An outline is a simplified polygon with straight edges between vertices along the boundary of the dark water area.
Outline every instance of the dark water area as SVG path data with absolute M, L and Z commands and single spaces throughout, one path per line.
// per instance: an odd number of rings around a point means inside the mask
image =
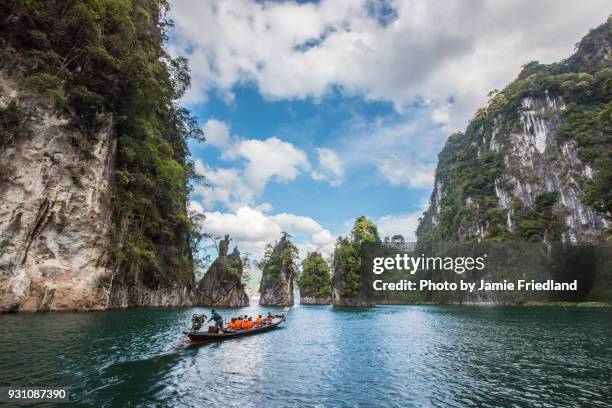
M 612 406 L 612 311 L 597 309 L 525 308 L 440 306 L 381 306 L 364 310 L 336 309 L 325 306 L 297 306 L 292 308 L 284 328 L 263 334 L 212 344 L 187 347 L 181 333 L 189 324 L 191 313 L 202 312 L 209 314 L 207 309 L 143 309 L 88 313 L 61 313 L 0 315 L 0 385 L 68 386 L 73 406 L 185 406 L 283 407 L 287 406 L 384 407 L 439 406 L 444 407 L 482 406 L 487 407 L 569 406 L 606 407 Z M 221 311 L 224 317 L 240 313 L 257 314 L 281 309 L 254 307 Z

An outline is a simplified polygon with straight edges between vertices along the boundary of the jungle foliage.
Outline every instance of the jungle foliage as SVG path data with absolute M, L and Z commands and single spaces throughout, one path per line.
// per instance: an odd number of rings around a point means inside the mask
M 263 258 L 259 262 L 258 267 L 263 271 L 262 286 L 264 283 L 264 279 L 269 279 L 278 283 L 282 282 L 284 273 L 285 280 L 290 280 L 295 278 L 298 274 L 298 259 L 299 255 L 297 247 L 290 241 L 288 234 L 284 233 L 280 240 L 275 245 L 267 244 Z
M 334 285 L 339 287 L 339 292 L 342 297 L 353 297 L 359 294 L 362 288 L 360 276 L 361 266 L 362 261 L 361 248 L 362 244 L 368 242 L 380 243 L 381 241 L 375 224 L 364 216 L 360 216 L 356 220 L 352 229 L 350 237 L 339 237 L 336 243 L 333 256 Z
M 300 293 L 302 297 L 307 296 L 311 296 L 323 298 L 331 297 L 332 293 L 332 285 L 330 269 L 328 264 L 319 252 L 310 252 L 302 263 L 302 271 L 298 282 L 300 289 Z

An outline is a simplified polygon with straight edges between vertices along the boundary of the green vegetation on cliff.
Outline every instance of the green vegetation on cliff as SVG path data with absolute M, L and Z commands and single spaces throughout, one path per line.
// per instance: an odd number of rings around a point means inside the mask
M 298 283 L 299 283 L 300 293 L 301 297 L 310 296 L 322 298 L 329 298 L 332 294 L 332 288 L 330 270 L 328 263 L 323 258 L 321 254 L 317 252 L 310 252 L 302 263 L 302 271 Z
M 581 202 L 612 222 L 612 65 L 610 61 L 610 49 L 612 45 L 612 17 L 608 21 L 590 32 L 577 46 L 576 52 L 568 59 L 555 64 L 545 65 L 535 62 L 526 64 L 516 80 L 500 91 L 491 91 L 488 105 L 477 112 L 464 133 L 455 133 L 449 137 L 444 148 L 439 155 L 436 173 L 436 185 L 431 197 L 432 206 L 425 212 L 417 230 L 418 240 L 450 241 L 483 239 L 489 241 L 502 241 L 510 239 L 522 241 L 560 240 L 563 233 L 562 212 L 553 210 L 560 193 L 553 191 L 538 195 L 530 206 L 515 197 L 510 197 L 512 204 L 509 209 L 500 208 L 496 189 L 503 191 L 513 190 L 511 185 L 504 185 L 502 174 L 509 170 L 500 149 L 489 149 L 494 137 L 497 143 L 525 130 L 520 114 L 527 109 L 523 104 L 525 98 L 549 101 L 561 101 L 561 120 L 556 131 L 559 143 L 567 141 L 575 146 L 579 161 L 593 168 L 593 178 L 583 181 Z M 534 180 L 521 180 L 532 184 L 539 176 L 534 172 L 531 176 Z M 543 113 L 552 117 L 556 112 Z M 508 228 L 510 218 L 514 228 Z M 495 186 L 496 180 L 502 184 Z
M 242 261 L 240 257 L 227 257 L 218 259 L 219 267 L 227 271 L 227 273 L 223 275 L 223 284 L 240 288 L 244 286 L 242 282 L 243 268 Z
M 186 211 L 189 178 L 195 174 L 188 158 L 187 140 L 192 137 L 201 138 L 202 134 L 190 113 L 176 104 L 190 82 L 186 59 L 172 59 L 165 49 L 166 30 L 171 24 L 164 17 L 168 4 L 163 0 L 76 0 L 72 1 L 8 0 L 0 3 L 0 69 L 17 79 L 22 88 L 46 97 L 55 111 L 70 120 L 66 130 L 74 147 L 86 159 L 90 153 L 96 131 L 108 117 L 112 118 L 118 146 L 115 168 L 116 194 L 113 198 L 116 229 L 113 233 L 115 262 L 120 277 L 127 282 L 139 280 L 153 286 L 178 281 L 193 284 L 193 265 L 192 254 L 197 236 Z M 15 112 L 0 112 L 0 131 L 5 143 L 7 133 L 20 129 L 21 117 L 16 108 L 8 106 Z
M 266 272 L 267 278 L 280 283 L 283 279 L 283 273 L 285 279 L 292 279 L 298 274 L 298 259 L 299 255 L 297 247 L 290 241 L 288 234 L 284 233 L 281 239 L 276 245 L 267 244 L 264 255 L 258 265 L 259 269 Z
M 361 244 L 368 242 L 381 243 L 375 223 L 363 216 L 357 218 L 352 229 L 350 238 L 343 237 L 339 237 L 336 244 L 333 256 L 334 284 L 339 290 L 340 296 L 349 298 L 357 296 L 361 292 L 362 286 L 360 277 L 361 263 Z

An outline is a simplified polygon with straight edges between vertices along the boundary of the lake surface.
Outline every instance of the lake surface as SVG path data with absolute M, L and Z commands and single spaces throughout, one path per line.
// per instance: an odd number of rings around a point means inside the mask
M 238 407 L 331 406 L 345 407 L 476 406 L 571 406 L 608 407 L 612 405 L 612 311 L 590 309 L 528 308 L 437 306 L 384 306 L 363 310 L 335 309 L 325 306 L 297 306 L 291 309 L 285 328 L 254 336 L 214 344 L 186 347 L 181 334 L 196 311 L 210 314 L 208 309 L 145 309 L 84 313 L 17 314 L 0 316 L 0 385 L 69 385 L 71 400 L 81 406 L 234 406 Z M 225 318 L 240 313 L 257 314 L 281 309 L 254 307 L 220 311 Z

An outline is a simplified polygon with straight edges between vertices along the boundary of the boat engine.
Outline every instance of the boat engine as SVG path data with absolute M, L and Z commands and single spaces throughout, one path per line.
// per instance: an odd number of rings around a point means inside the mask
M 206 320 L 207 315 L 201 314 L 194 314 L 192 317 L 192 323 L 191 332 L 198 332 L 201 328 Z

